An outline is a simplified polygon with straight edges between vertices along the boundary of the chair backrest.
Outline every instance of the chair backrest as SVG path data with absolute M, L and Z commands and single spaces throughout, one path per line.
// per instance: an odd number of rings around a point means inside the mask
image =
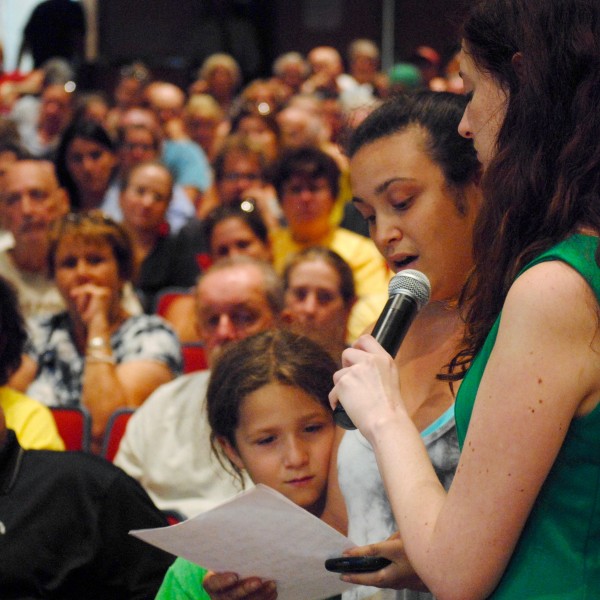
M 208 368 L 206 353 L 204 346 L 200 343 L 186 343 L 181 346 L 183 362 L 183 371 L 187 374 L 195 371 L 204 370 Z
M 101 453 L 103 457 L 112 462 L 118 450 L 121 439 L 124 435 L 127 423 L 129 419 L 136 409 L 131 408 L 122 408 L 115 411 L 110 417 L 105 431 Z
M 189 288 L 171 287 L 165 289 L 158 294 L 155 300 L 154 310 L 153 312 L 159 316 L 164 317 L 171 302 L 176 299 L 182 296 L 187 296 L 191 295 Z
M 90 413 L 83 407 L 66 407 L 59 406 L 50 408 L 56 423 L 58 431 L 64 442 L 67 450 L 83 451 L 90 452 L 92 422 Z

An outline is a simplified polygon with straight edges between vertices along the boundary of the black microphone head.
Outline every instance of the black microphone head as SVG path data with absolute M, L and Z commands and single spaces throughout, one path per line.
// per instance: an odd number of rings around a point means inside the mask
M 419 310 L 429 301 L 431 290 L 431 285 L 426 275 L 419 271 L 410 269 L 401 271 L 392 277 L 389 284 L 388 289 L 390 297 L 401 293 L 410 296 L 417 304 Z

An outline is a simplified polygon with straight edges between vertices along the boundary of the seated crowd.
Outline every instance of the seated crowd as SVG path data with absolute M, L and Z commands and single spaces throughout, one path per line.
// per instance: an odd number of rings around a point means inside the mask
M 156 80 L 141 62 L 122 68 L 111 99 L 102 93 L 80 94 L 64 85 L 73 72 L 44 66 L 37 94 L 16 97 L 0 119 L 0 481 L 0 596 L 10 598 L 154 598 L 174 558 L 128 536 L 128 530 L 165 525 L 167 514 L 186 519 L 214 507 L 257 481 L 269 484 L 269 477 L 255 476 L 233 441 L 240 423 L 215 442 L 214 423 L 209 422 L 212 368 L 239 359 L 229 349 L 248 337 L 247 349 L 298 347 L 297 357 L 278 354 L 281 372 L 293 375 L 268 375 L 256 390 L 297 387 L 306 404 L 290 407 L 290 415 L 319 408 L 318 429 L 325 431 L 322 454 L 315 454 L 323 481 L 309 510 L 340 531 L 346 532 L 346 516 L 335 473 L 335 455 L 342 435 L 325 410 L 326 390 L 343 350 L 373 324 L 387 300 L 390 271 L 353 204 L 348 162 L 342 145 L 357 125 L 391 95 L 395 78 L 379 70 L 379 50 L 370 40 L 357 40 L 350 46 L 347 73 L 337 49 L 320 45 L 306 56 L 291 51 L 276 59 L 272 77 L 243 84 L 239 67 L 232 57 L 219 53 L 208 58 L 187 91 L 167 81 Z M 65 446 L 52 414 L 57 407 L 78 409 L 92 422 L 88 453 L 63 453 Z M 112 415 L 125 408 L 132 412 L 112 465 L 103 454 Z M 174 582 L 189 567 L 176 562 L 159 594 L 166 599 Z M 316 388 L 305 387 L 311 359 L 323 362 Z M 42 552 L 32 552 L 35 535 L 48 540 Z M 20 507 L 9 517 L 1 511 L 6 501 Z M 35 509 L 43 493 L 53 500 L 46 509 Z M 426 81 L 401 81 L 401 92 Z M 248 398 L 240 398 L 236 409 L 242 418 Z M 220 452 L 234 465 L 235 477 L 227 470 Z M 195 598 L 208 597 L 211 579 Z M 61 533 L 70 529 L 68 545 Z

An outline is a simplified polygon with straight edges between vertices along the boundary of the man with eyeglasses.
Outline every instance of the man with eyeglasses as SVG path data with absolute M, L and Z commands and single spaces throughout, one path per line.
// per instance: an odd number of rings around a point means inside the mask
M 205 370 L 181 376 L 157 389 L 131 417 L 114 462 L 142 484 L 156 505 L 163 510 L 174 510 L 188 517 L 210 509 L 240 491 L 233 476 L 223 469 L 211 452 L 210 433 L 205 407 L 205 395 L 210 375 L 209 371 Z M 224 346 L 278 325 L 283 304 L 283 288 L 281 280 L 267 263 L 243 255 L 218 261 L 200 279 L 195 289 L 197 329 L 204 346 L 209 368 Z
M 354 340 L 370 325 L 375 322 L 387 299 L 387 288 L 391 273 L 371 240 L 351 231 L 333 224 L 331 216 L 339 190 L 340 170 L 335 160 L 324 151 L 311 147 L 306 147 L 286 151 L 275 166 L 273 181 L 288 226 L 272 233 L 272 249 L 276 271 L 282 272 L 288 260 L 300 251 L 313 246 L 322 246 L 336 252 L 349 264 L 353 272 L 358 300 L 352 310 L 349 325 L 349 342 Z
M 234 137 L 225 143 L 216 157 L 213 164 L 215 175 L 215 185 L 216 197 L 213 201 L 211 207 L 209 202 L 203 207 L 204 217 L 208 210 L 218 204 L 241 204 L 244 200 L 248 200 L 259 207 L 262 216 L 270 230 L 278 226 L 282 216 L 281 210 L 278 205 L 273 187 L 267 183 L 265 175 L 267 166 L 265 156 L 261 151 L 253 147 L 243 140 Z

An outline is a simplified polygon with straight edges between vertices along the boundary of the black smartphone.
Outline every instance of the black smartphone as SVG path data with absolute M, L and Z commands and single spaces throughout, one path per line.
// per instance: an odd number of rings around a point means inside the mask
M 346 557 L 338 557 L 325 560 L 325 568 L 330 571 L 340 573 L 363 573 L 376 571 L 385 567 L 392 562 L 386 558 L 375 556 L 350 556 Z

